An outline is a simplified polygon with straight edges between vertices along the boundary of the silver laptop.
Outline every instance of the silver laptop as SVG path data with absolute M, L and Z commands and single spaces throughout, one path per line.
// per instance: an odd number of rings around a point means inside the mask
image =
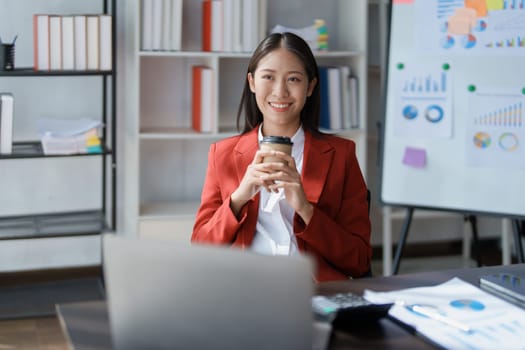
M 312 261 L 304 257 L 265 256 L 230 248 L 214 246 L 182 246 L 166 241 L 152 241 L 123 238 L 107 233 L 103 238 L 103 265 L 113 346 L 117 349 L 312 349 L 312 321 L 311 298 L 313 294 Z

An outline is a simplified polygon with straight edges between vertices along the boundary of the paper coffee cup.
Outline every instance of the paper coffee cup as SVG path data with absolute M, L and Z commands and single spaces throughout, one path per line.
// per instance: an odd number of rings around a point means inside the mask
M 281 136 L 265 136 L 260 144 L 260 150 L 271 150 L 280 151 L 285 153 L 291 156 L 292 147 L 293 143 L 289 137 Z M 285 162 L 281 158 L 269 156 L 263 158 L 263 163 L 274 162 Z

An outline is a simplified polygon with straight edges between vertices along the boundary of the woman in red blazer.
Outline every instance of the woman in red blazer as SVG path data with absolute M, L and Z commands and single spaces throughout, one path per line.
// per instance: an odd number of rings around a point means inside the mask
M 241 134 L 212 144 L 209 151 L 207 172 L 191 242 L 229 245 L 269 254 L 308 254 L 314 257 L 317 266 L 316 281 L 347 279 L 351 277 L 360 277 L 369 271 L 371 256 L 370 235 L 371 227 L 368 213 L 367 188 L 357 161 L 354 142 L 318 131 L 320 100 L 318 67 L 310 48 L 304 40 L 292 33 L 274 33 L 263 40 L 254 52 L 248 66 L 247 77 L 237 117 L 238 128 L 244 111 L 244 126 Z M 291 157 L 283 152 L 259 150 L 259 139 L 268 135 L 290 137 L 294 143 Z M 282 162 L 262 162 L 266 155 L 281 158 Z M 272 200 L 278 204 L 269 205 Z

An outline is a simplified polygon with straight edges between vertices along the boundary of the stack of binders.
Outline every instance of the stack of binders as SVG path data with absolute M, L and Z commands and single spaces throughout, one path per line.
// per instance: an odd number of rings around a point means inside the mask
M 12 93 L 0 93 L 0 154 L 12 154 L 12 145 L 13 125 L 14 103 L 14 99 Z

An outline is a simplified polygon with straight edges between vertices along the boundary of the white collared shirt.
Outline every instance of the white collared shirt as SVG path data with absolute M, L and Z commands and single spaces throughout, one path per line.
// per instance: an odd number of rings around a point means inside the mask
M 255 236 L 251 246 L 252 250 L 258 253 L 269 255 L 289 255 L 298 254 L 297 244 L 293 230 L 293 224 L 294 210 L 285 199 L 284 192 L 282 189 L 277 193 L 269 193 L 263 188 L 260 193 L 260 202 Z M 305 134 L 301 126 L 291 139 L 293 143 L 292 150 L 292 156 L 295 160 L 298 172 L 301 173 L 302 169 Z M 260 143 L 263 137 L 261 124 L 258 133 L 258 138 Z

